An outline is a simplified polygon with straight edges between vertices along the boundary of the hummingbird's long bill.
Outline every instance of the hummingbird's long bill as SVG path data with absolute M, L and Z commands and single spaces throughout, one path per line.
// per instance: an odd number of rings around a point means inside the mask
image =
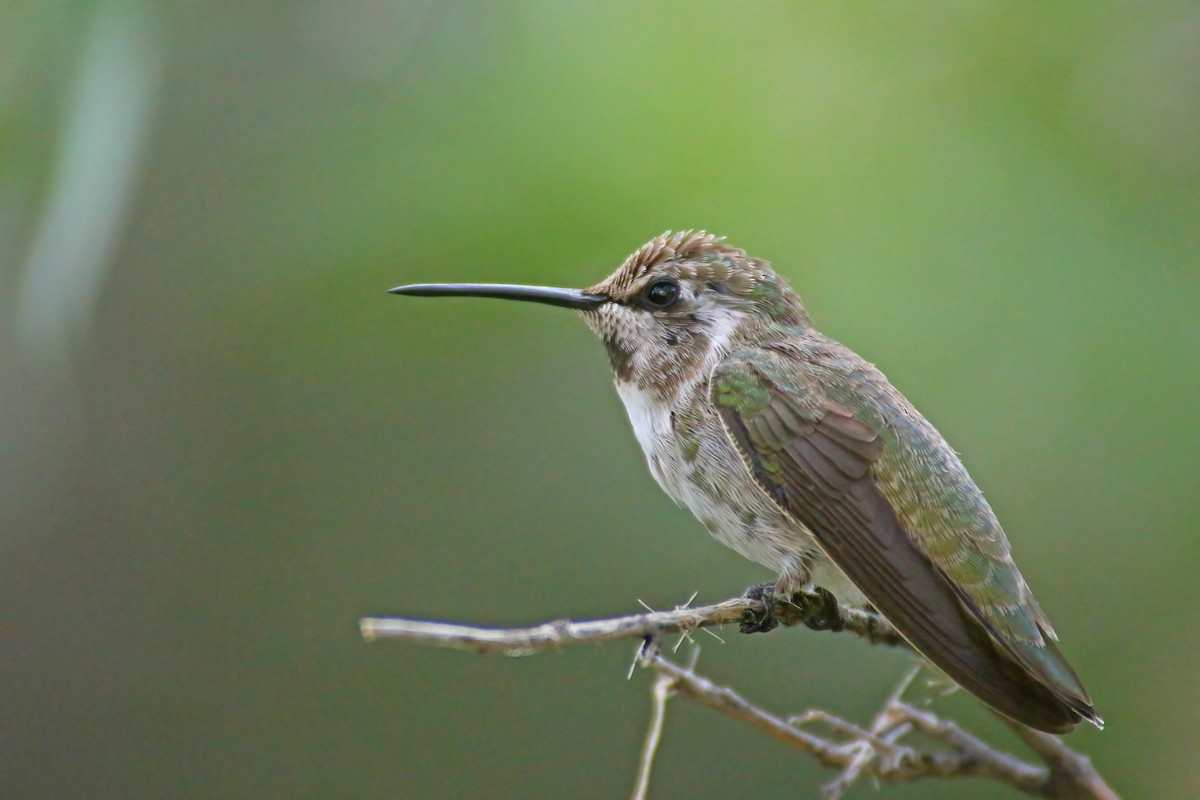
M 449 296 L 474 296 L 534 302 L 581 310 L 595 309 L 610 299 L 604 296 L 586 294 L 577 289 L 503 284 L 416 284 L 393 288 L 388 292 L 402 295 L 436 297 Z

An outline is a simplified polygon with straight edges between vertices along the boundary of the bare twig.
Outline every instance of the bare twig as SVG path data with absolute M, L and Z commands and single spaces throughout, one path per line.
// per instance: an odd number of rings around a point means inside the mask
M 670 676 L 660 673 L 655 680 L 652 689 L 652 713 L 641 755 L 635 788 L 631 796 L 632 800 L 645 800 L 647 796 L 652 765 L 660 743 L 666 715 L 666 706 L 674 688 L 674 681 Z
M 667 633 L 684 632 L 715 625 L 736 624 L 764 616 L 768 610 L 767 603 L 740 596 L 714 605 L 644 613 L 609 619 L 578 622 L 559 620 L 528 628 L 488 628 L 401 618 L 365 618 L 359 621 L 363 637 L 369 641 L 395 640 L 488 654 L 523 656 L 546 650 L 560 649 L 583 643 L 601 643 L 620 639 L 655 638 Z M 838 607 L 836 622 L 842 629 L 877 643 L 895 646 L 906 644 L 881 615 L 848 607 Z M 804 621 L 802 604 L 806 601 L 814 605 L 824 602 L 820 595 L 800 592 L 788 603 L 776 603 L 771 610 L 786 626 Z
M 643 665 L 671 678 L 676 693 L 685 696 L 748 725 L 771 737 L 803 751 L 826 767 L 844 767 L 853 753 L 853 748 L 833 743 L 794 726 L 747 701 L 732 689 L 719 686 L 689 669 L 664 659 L 661 655 L 655 654 L 644 659 Z
M 769 612 L 786 625 L 809 621 L 805 608 L 821 609 L 821 627 L 849 631 L 874 643 L 905 644 L 881 615 L 841 606 L 830 611 L 819 594 L 800 593 L 789 603 L 766 604 L 760 600 L 741 597 L 713 605 L 581 622 L 559 620 L 532 627 L 500 629 L 400 618 L 368 618 L 360 621 L 363 636 L 369 641 L 391 640 L 491 654 L 519 656 L 581 644 L 626 639 L 646 640 L 638 663 L 660 674 L 653 687 L 654 703 L 633 797 L 644 798 L 664 725 L 667 699 L 674 694 L 685 696 L 748 725 L 811 756 L 822 765 L 840 771 L 837 777 L 823 788 L 823 798 L 835 800 L 862 778 L 901 783 L 924 778 L 985 778 L 1002 782 L 1029 796 L 1066 800 L 1118 800 L 1087 757 L 1073 751 L 1056 737 L 1007 722 L 1045 766 L 1032 765 L 991 746 L 949 721 L 905 703 L 901 698 L 912 676 L 899 686 L 866 730 L 819 709 L 787 720 L 754 705 L 729 688 L 718 686 L 686 667 L 663 658 L 656 644 L 664 634 L 730 623 L 741 624 L 763 619 Z M 803 729 L 809 723 L 821 723 L 843 742 L 825 738 Z M 912 746 L 905 740 L 917 734 L 938 744 L 933 748 Z
M 1018 723 L 1001 718 L 1050 769 L 1051 796 L 1068 800 L 1085 800 L 1093 797 L 1099 800 L 1119 800 L 1117 793 L 1107 785 L 1087 756 L 1069 749 L 1058 737 L 1031 729 Z
M 1057 760 L 1070 753 L 1071 770 L 1058 771 L 1058 761 L 1043 757 L 1047 767 L 1037 767 L 992 747 L 952 723 L 903 703 L 896 693 L 867 731 L 825 712 L 810 712 L 793 720 L 784 720 L 758 708 L 730 688 L 718 686 L 688 669 L 672 663 L 656 654 L 642 661 L 645 666 L 671 677 L 675 692 L 732 717 L 815 758 L 822 765 L 840 770 L 840 775 L 823 789 L 823 798 L 838 799 L 851 784 L 862 777 L 897 783 L 926 778 L 985 778 L 1002 782 L 1029 796 L 1062 800 L 1120 800 L 1087 760 L 1047 734 L 1034 733 L 1036 737 L 1054 740 Z M 825 722 L 836 734 L 850 734 L 848 742 L 834 742 L 801 729 L 800 725 L 813 721 Z M 899 741 L 915 730 L 945 744 L 949 750 L 919 749 Z
M 919 665 L 908 672 L 889 698 L 883 710 L 877 714 L 869 731 L 854 742 L 857 751 L 837 777 L 822 787 L 822 800 L 840 800 L 845 793 L 874 761 L 890 756 L 893 768 L 898 763 L 901 752 L 894 744 L 912 728 L 898 720 L 892 710 L 919 671 Z M 832 715 L 826 715 L 826 725 L 833 719 Z M 884 770 L 885 764 L 881 761 L 880 768 Z

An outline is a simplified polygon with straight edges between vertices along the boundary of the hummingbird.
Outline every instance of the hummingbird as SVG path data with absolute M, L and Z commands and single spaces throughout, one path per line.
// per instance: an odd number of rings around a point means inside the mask
M 491 284 L 421 284 L 396 287 L 391 293 L 418 296 L 477 296 L 543 303 L 575 310 L 606 347 L 616 388 L 655 480 L 677 504 L 690 510 L 718 541 L 775 572 L 774 597 L 783 598 L 815 585 L 844 602 L 872 607 L 884 616 L 912 648 L 967 691 L 1004 716 L 1040 731 L 1065 734 L 1081 721 L 1103 725 L 1085 688 L 1056 645 L 1057 636 L 1018 568 L 997 517 L 946 440 L 876 368 L 847 347 L 817 332 L 797 293 L 765 262 L 705 231 L 665 232 L 638 248 L 609 277 L 587 289 Z

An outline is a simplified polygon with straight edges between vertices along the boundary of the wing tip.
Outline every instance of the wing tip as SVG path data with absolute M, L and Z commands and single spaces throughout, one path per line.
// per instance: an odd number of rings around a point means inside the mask
M 1006 657 L 1004 653 L 997 651 L 994 677 L 1002 677 L 999 682 L 988 681 L 983 687 L 984 691 L 975 693 L 977 697 L 1002 715 L 1031 728 L 1053 734 L 1070 734 L 1079 723 L 1086 721 L 1100 730 L 1104 730 L 1105 722 L 1096 712 L 1086 692 L 1077 693 L 1060 691 L 1027 671 L 1021 664 Z
M 1099 730 L 1104 730 L 1106 724 L 1103 718 L 1097 714 L 1089 699 L 1086 703 L 1078 703 L 1071 704 L 1072 709 L 1079 715 L 1081 721 L 1087 722 Z

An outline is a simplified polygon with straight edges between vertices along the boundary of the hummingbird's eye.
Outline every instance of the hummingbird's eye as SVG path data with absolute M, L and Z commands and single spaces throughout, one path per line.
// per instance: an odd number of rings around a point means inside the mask
M 673 280 L 660 280 L 652 283 L 645 290 L 644 297 L 647 304 L 656 308 L 666 308 L 675 302 L 679 295 L 679 285 Z

